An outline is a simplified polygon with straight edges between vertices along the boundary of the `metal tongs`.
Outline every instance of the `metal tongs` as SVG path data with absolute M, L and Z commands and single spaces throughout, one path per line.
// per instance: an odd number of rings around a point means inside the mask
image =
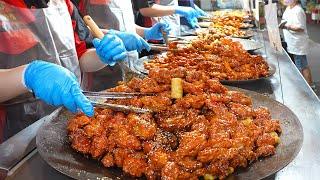
M 141 108 L 136 107 L 132 106 L 121 105 L 117 104 L 105 103 L 106 100 L 111 99 L 128 99 L 133 98 L 139 96 L 151 96 L 155 94 L 151 93 L 137 93 L 117 92 L 97 92 L 83 91 L 83 93 L 91 102 L 95 107 L 108 108 L 117 111 L 126 112 L 145 113 L 152 113 L 153 111 L 149 109 Z

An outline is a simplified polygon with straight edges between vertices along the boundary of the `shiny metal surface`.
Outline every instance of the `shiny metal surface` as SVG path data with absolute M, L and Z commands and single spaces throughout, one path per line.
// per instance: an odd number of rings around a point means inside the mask
M 295 159 L 284 168 L 275 174 L 268 177 L 265 179 L 292 180 L 319 179 L 320 175 L 320 108 L 320 101 L 307 84 L 287 54 L 280 54 L 273 51 L 268 42 L 267 32 L 256 32 L 255 40 L 262 42 L 266 48 L 257 51 L 267 58 L 268 63 L 273 64 L 278 68 L 274 76 L 269 79 L 256 82 L 253 84 L 240 84 L 235 86 L 264 94 L 284 104 L 292 110 L 299 119 L 303 127 L 304 139 L 301 150 Z M 43 160 L 37 152 L 35 155 L 28 159 L 9 176 L 8 179 L 23 180 L 58 180 L 70 179 L 52 168 Z
M 237 42 L 239 42 L 243 47 L 246 51 L 252 51 L 263 48 L 264 47 L 262 43 L 252 40 L 237 38 L 232 38 L 231 37 L 232 41 Z
M 39 130 L 37 136 L 37 148 L 42 158 L 51 166 L 62 173 L 76 179 L 98 179 L 102 178 L 109 179 L 114 179 L 118 178 L 123 179 L 131 179 L 130 177 L 126 177 L 124 173 L 117 168 L 105 168 L 97 161 L 88 158 L 84 156 L 72 149 L 69 143 L 66 127 L 68 120 L 74 116 L 69 112 L 65 110 L 48 122 L 47 120 Z M 228 87 L 234 90 L 241 91 L 252 98 L 253 100 L 254 107 L 263 106 L 269 108 L 273 119 L 280 119 L 280 123 L 283 131 L 280 137 L 281 141 L 276 150 L 276 154 L 270 157 L 262 159 L 252 164 L 247 168 L 241 170 L 237 170 L 234 175 L 230 176 L 229 179 L 248 180 L 262 179 L 263 178 L 273 174 L 284 167 L 291 162 L 300 150 L 303 139 L 303 132 L 302 127 L 299 121 L 292 111 L 280 103 L 272 99 L 258 93 L 233 87 Z
M 34 137 L 36 136 L 36 133 L 39 128 L 44 121 L 45 121 L 47 117 L 44 117 L 25 129 L 20 132 L 16 135 L 10 138 L 6 141 L 0 145 L 0 180 L 8 175 L 10 170 L 15 167 L 18 163 L 34 149 L 36 148 L 36 145 Z

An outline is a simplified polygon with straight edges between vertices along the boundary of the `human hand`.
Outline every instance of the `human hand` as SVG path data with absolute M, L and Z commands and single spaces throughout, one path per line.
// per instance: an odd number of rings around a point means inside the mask
M 190 7 L 178 6 L 177 6 L 176 10 L 174 11 L 178 14 L 185 17 L 192 28 L 194 28 L 198 27 L 198 20 L 197 18 L 201 16 L 199 12 L 198 12 L 194 9 Z
M 127 57 L 126 50 L 125 46 L 122 41 L 113 31 L 109 31 L 103 38 L 102 40 L 96 38 L 93 40 L 93 44 L 99 57 L 102 62 L 111 66 L 114 66 L 118 60 L 119 62 Z
M 199 14 L 201 16 L 206 16 L 204 17 L 208 16 L 209 16 L 209 15 L 196 5 L 194 5 L 195 9 Z
M 84 96 L 80 88 L 80 86 L 75 75 L 67 69 L 61 66 L 51 63 L 39 60 L 31 62 L 33 63 L 28 64 L 23 75 L 24 84 L 28 89 L 33 91 L 36 96 L 50 105 L 59 106 L 63 105 L 69 110 L 75 114 L 79 108 L 83 112 L 88 116 L 94 116 L 94 109 L 92 105 L 88 99 Z
M 150 51 L 151 47 L 150 46 L 143 38 L 138 35 L 134 33 L 125 32 L 113 30 L 109 30 L 110 33 L 110 31 L 113 32 L 115 34 L 122 40 L 127 51 L 131 51 L 136 50 L 139 52 L 140 52 L 144 49 L 146 49 L 148 51 Z
M 277 26 L 281 29 L 285 29 L 286 27 L 286 25 L 287 21 L 283 21 Z
M 166 23 L 161 22 L 157 23 L 150 28 L 146 28 L 144 31 L 144 35 L 146 40 L 152 39 L 155 40 L 159 40 L 163 39 L 163 36 L 162 31 L 163 31 L 168 34 L 170 33 L 171 27 Z

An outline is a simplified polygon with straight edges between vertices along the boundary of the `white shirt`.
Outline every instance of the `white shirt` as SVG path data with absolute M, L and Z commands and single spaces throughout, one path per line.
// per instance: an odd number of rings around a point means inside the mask
M 283 31 L 285 40 L 287 44 L 287 49 L 289 53 L 297 55 L 306 55 L 308 50 L 309 38 L 307 33 L 306 20 L 306 16 L 303 9 L 302 9 L 300 5 L 297 5 L 292 8 L 288 7 L 287 7 L 283 15 L 282 19 L 283 21 L 287 21 L 286 25 L 290 25 L 304 29 L 304 31 L 302 32 L 297 32 L 285 29 Z

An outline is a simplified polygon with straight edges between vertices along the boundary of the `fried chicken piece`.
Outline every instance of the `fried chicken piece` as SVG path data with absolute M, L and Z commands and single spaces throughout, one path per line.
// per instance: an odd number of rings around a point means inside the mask
M 186 68 L 182 67 L 177 67 L 179 68 L 175 68 L 171 70 L 170 71 L 171 77 L 174 78 L 185 78 L 185 77 L 187 73 L 187 72 Z
M 72 148 L 84 154 L 88 154 L 90 152 L 91 144 L 91 140 L 82 129 L 77 129 L 77 130 L 70 132 L 69 136 L 69 140 L 70 138 Z
M 185 170 L 189 172 L 191 172 L 202 167 L 204 165 L 199 161 L 198 161 L 193 157 L 184 157 L 182 158 L 178 160 L 177 159 L 177 164 Z
M 189 132 L 185 132 L 181 134 L 180 138 L 180 142 L 177 151 L 176 149 L 176 154 L 178 157 L 191 156 L 195 156 L 199 151 L 203 149 L 207 141 L 205 135 L 197 131 L 193 131 Z
M 189 71 L 187 71 L 187 73 L 186 78 L 185 78 L 187 82 L 191 83 L 199 81 L 205 81 L 210 78 L 206 75 L 205 74 L 204 72 L 193 70 Z
M 135 154 L 131 154 L 126 157 L 123 162 L 123 171 L 133 176 L 137 177 L 141 177 L 144 173 L 146 170 L 147 164 L 143 153 L 133 153 Z
M 167 150 L 175 150 L 178 146 L 179 144 L 178 139 L 176 135 L 170 132 L 164 131 L 160 129 L 156 132 L 153 143 L 151 146 L 154 147 L 154 146 L 158 147 L 161 147 Z
M 256 151 L 257 156 L 260 157 L 266 157 L 272 155 L 274 155 L 276 151 L 274 146 L 270 145 L 266 145 L 266 146 L 259 147 Z
M 211 80 L 207 80 L 206 83 L 206 91 L 209 93 L 223 93 L 227 92 L 227 88 L 222 85 L 218 80 L 214 80 L 210 79 Z
M 131 152 L 129 151 L 131 150 L 120 148 L 116 148 L 116 150 L 115 148 L 113 152 L 114 160 L 115 164 L 119 167 L 122 167 L 123 165 L 124 160 L 128 157 Z
M 205 85 L 203 82 L 191 83 L 189 83 L 185 81 L 183 81 L 183 89 L 184 93 L 195 94 L 193 95 L 201 94 L 203 93 Z
M 154 68 L 149 70 L 149 77 L 155 80 L 157 83 L 162 84 L 170 84 L 172 76 L 171 75 L 170 71 L 166 68 Z
M 257 147 L 267 146 L 268 145 L 272 145 L 272 146 L 276 145 L 276 142 L 274 137 L 269 133 L 265 133 L 261 136 L 259 136 L 256 142 Z
M 168 112 L 161 113 L 157 115 L 157 121 L 160 127 L 168 131 L 177 131 L 182 130 L 186 128 L 191 126 L 194 121 L 196 120 L 197 112 L 196 110 L 190 109 L 186 111 L 181 113 L 177 112 L 174 112 L 172 109 Z
M 158 149 L 150 153 L 149 158 L 150 161 L 149 162 L 153 169 L 157 170 L 157 171 L 162 169 L 167 163 L 169 161 L 170 155 L 163 150 L 162 149 Z
M 271 115 L 269 110 L 265 107 L 258 107 L 258 108 L 254 110 L 255 115 L 256 119 L 271 119 Z
M 143 107 L 150 109 L 156 112 L 159 112 L 167 109 L 172 103 L 171 99 L 165 96 L 144 96 L 140 98 L 141 103 L 143 104 Z
M 131 113 L 127 116 L 128 120 L 128 124 L 132 127 L 132 130 L 133 134 L 141 139 L 145 140 L 152 139 L 154 136 L 156 132 L 156 126 L 154 122 L 151 114 L 143 114 L 138 116 L 137 114 Z
M 119 127 L 119 128 L 111 133 L 110 136 L 113 137 L 114 141 L 115 141 L 117 146 L 120 147 L 134 150 L 138 150 L 142 149 L 141 143 L 139 139 L 135 136 L 129 133 L 129 131 L 128 127 L 122 126 Z
M 207 135 L 208 135 L 208 132 L 210 125 L 209 121 L 205 118 L 206 117 L 202 115 L 197 117 L 198 120 L 195 121 L 191 127 L 191 131 L 198 131 Z
M 232 102 L 241 104 L 245 105 L 250 106 L 252 105 L 252 101 L 250 97 L 247 96 L 241 92 L 235 91 L 229 91 L 228 90 L 227 95 L 230 96 Z
M 90 123 L 91 119 L 88 117 L 82 114 L 80 114 L 69 120 L 67 128 L 67 130 L 73 132 L 71 131 L 76 131 L 77 129 L 82 127 Z
M 269 120 L 271 121 L 266 121 L 264 125 L 264 130 L 266 133 L 275 132 L 281 133 L 282 132 L 280 124 L 280 121 L 278 120 Z
M 182 98 L 176 100 L 176 105 L 186 108 L 190 108 L 201 109 L 205 103 L 206 99 L 206 96 L 204 94 L 198 95 L 194 95 L 188 94 Z
M 100 136 L 103 133 L 104 129 L 104 128 L 101 123 L 100 120 L 96 119 L 92 119 L 90 123 L 83 128 L 85 132 L 88 137 L 96 136 Z
M 107 167 L 111 167 L 115 165 L 113 164 L 115 164 L 113 155 L 110 153 L 107 154 L 103 157 L 101 161 L 104 166 Z
M 248 106 L 236 103 L 229 103 L 230 111 L 238 117 L 238 119 L 244 119 L 250 117 L 254 114 L 252 108 Z
M 103 155 L 104 151 L 105 152 L 108 145 L 108 139 L 105 132 L 101 136 L 97 136 L 93 137 L 90 150 L 91 156 L 96 159 Z
M 178 177 L 180 170 L 178 165 L 174 162 L 167 162 L 167 163 L 161 171 L 161 178 L 165 180 L 176 180 Z
M 134 78 L 131 79 L 126 85 L 131 89 L 137 92 L 139 92 L 141 87 L 141 85 L 143 81 L 142 79 L 134 77 Z
M 148 78 L 143 79 L 143 82 L 141 84 L 140 91 L 144 93 L 159 93 L 161 92 L 170 90 L 170 85 L 159 85 L 156 80 L 152 79 L 147 77 Z
M 208 169 L 210 175 L 211 174 L 212 174 L 219 177 L 219 179 L 221 179 L 225 178 L 228 173 L 229 169 L 229 162 L 225 159 L 220 159 L 216 161 L 212 161 L 209 165 L 207 169 Z
M 117 86 L 113 88 L 108 89 L 109 92 L 133 92 L 133 89 L 129 88 L 127 85 L 123 84 L 118 86 Z

